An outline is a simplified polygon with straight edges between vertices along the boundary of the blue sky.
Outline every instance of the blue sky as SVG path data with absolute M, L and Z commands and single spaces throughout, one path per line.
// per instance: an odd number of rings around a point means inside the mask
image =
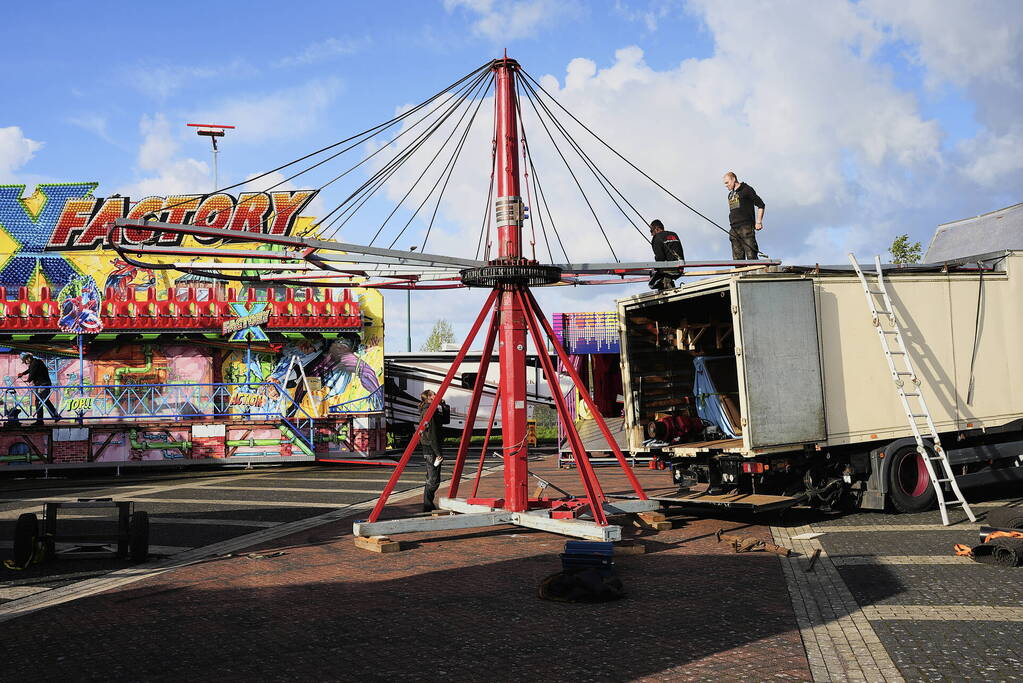
M 635 161 L 719 223 L 727 217 L 720 174 L 732 168 L 757 188 L 769 205 L 762 250 L 794 262 L 836 262 L 849 250 L 882 254 L 895 235 L 905 232 L 926 243 L 937 224 L 1022 201 L 1023 173 L 1023 2 L 884 2 L 880 0 L 769 3 L 650 0 L 591 2 L 564 0 L 425 0 L 418 2 L 337 2 L 17 3 L 6 7 L 0 42 L 10 84 L 0 112 L 0 182 L 99 181 L 98 194 L 164 194 L 210 189 L 208 142 L 183 125 L 191 121 L 238 125 L 223 143 L 220 183 L 236 182 L 384 120 L 506 49 L 571 109 Z M 461 254 L 475 239 L 486 194 L 487 133 L 473 134 L 472 151 L 442 208 L 431 249 Z M 681 234 L 690 258 L 724 258 L 728 239 L 621 169 L 608 168 L 633 200 Z M 608 257 L 607 249 L 538 133 L 532 140 L 576 260 Z M 421 296 L 414 312 L 414 346 L 437 317 L 450 317 L 459 329 L 467 323 L 469 295 Z M 545 292 L 543 302 L 549 310 L 604 310 L 627 289 Z M 340 237 L 364 243 L 405 187 L 401 176 Z M 608 232 L 622 259 L 646 259 L 646 246 L 631 229 L 608 216 Z M 313 208 L 325 212 L 345 194 L 343 186 L 326 190 Z M 405 340 L 404 319 L 389 320 L 389 337 Z M 294 180 L 293 187 L 317 186 L 321 177 Z M 418 240 L 424 226 L 415 222 L 409 237 Z

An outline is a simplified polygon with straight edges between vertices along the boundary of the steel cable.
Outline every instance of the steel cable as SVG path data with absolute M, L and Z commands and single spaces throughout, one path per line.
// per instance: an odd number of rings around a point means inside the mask
M 543 93 L 563 111 L 592 136 L 614 154 L 656 186 L 685 207 L 718 229 L 731 236 L 731 231 L 723 227 L 696 209 L 676 195 L 633 163 L 605 141 L 560 103 L 529 73 L 521 69 L 521 73 L 532 82 L 539 91 Z M 759 255 L 768 258 L 767 254 L 758 251 Z

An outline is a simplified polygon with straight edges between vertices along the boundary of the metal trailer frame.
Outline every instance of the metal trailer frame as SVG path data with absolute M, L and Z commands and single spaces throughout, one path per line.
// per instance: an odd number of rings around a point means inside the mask
M 618 300 L 629 446 L 635 452 L 652 451 L 643 445 L 639 392 L 627 326 L 630 313 L 717 294 L 726 298 L 734 330 L 734 348 L 743 432 L 741 441 L 674 445 L 661 452 L 682 458 L 732 456 L 767 459 L 771 455 L 796 452 L 857 452 L 864 457 L 859 473 L 868 475 L 862 507 L 884 507 L 891 455 L 914 441 L 884 356 L 879 350 L 858 277 L 849 267 L 819 267 L 734 274 L 681 286 L 668 292 L 636 295 Z M 1023 251 L 1002 251 L 935 264 L 904 268 L 886 267 L 885 278 L 901 322 L 939 433 L 956 435 L 947 448 L 950 463 L 959 465 L 995 458 L 1017 458 L 1017 467 L 956 477 L 962 485 L 1023 478 L 1023 360 L 1016 341 L 1023 336 Z M 956 448 L 956 440 L 968 441 Z

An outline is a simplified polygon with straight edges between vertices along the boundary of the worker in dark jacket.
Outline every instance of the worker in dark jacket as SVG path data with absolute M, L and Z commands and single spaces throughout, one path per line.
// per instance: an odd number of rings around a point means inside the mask
M 760 254 L 755 231 L 763 230 L 763 219 L 765 212 L 765 204 L 752 187 L 745 183 L 738 181 L 735 172 L 727 172 L 723 178 L 724 184 L 729 191 L 728 197 L 730 233 L 733 260 L 756 260 Z
M 19 379 L 27 376 L 28 382 L 34 389 L 37 418 L 34 425 L 43 425 L 43 411 L 44 405 L 54 420 L 59 421 L 61 417 L 50 399 L 52 382 L 48 369 L 42 360 L 34 357 L 31 352 L 23 352 L 20 357 L 23 363 L 28 366 L 26 370 L 18 374 Z
M 434 498 L 439 487 L 441 470 L 443 459 L 441 444 L 442 440 L 442 427 L 450 421 L 450 409 L 442 399 L 436 410 L 421 432 L 420 443 L 426 464 L 427 474 L 424 493 L 423 512 L 429 512 L 436 509 Z M 421 422 L 434 399 L 435 392 L 428 389 L 421 393 L 421 400 L 419 404 L 419 416 Z
M 665 230 L 663 224 L 660 220 L 656 219 L 650 222 L 651 244 L 656 261 L 685 261 L 684 253 L 680 239 L 675 232 Z M 676 269 L 656 269 L 652 271 L 649 283 L 650 288 L 659 291 L 675 288 L 675 278 L 684 273 L 682 268 Z

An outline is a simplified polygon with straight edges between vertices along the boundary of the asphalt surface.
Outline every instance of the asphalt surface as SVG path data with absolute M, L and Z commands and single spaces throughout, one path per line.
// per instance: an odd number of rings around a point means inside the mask
M 43 479 L 35 474 L 0 479 L 0 561 L 11 559 L 15 524 L 19 514 L 30 512 L 42 517 L 43 502 L 84 498 L 109 498 L 134 501 L 136 510 L 149 512 L 151 558 L 168 557 L 285 523 L 313 517 L 341 507 L 376 499 L 393 471 L 390 467 L 312 465 L 308 466 L 268 466 L 251 469 L 187 470 L 171 473 L 133 472 L 117 477 L 91 475 Z M 34 565 L 20 572 L 0 567 L 0 604 L 131 566 L 130 560 L 111 557 L 97 547 L 103 540 L 95 542 L 93 556 L 71 557 L 62 552 L 83 548 L 77 543 L 58 543 L 58 560 Z M 58 534 L 117 534 L 116 508 L 94 510 L 69 509 L 58 512 Z M 425 469 L 414 458 L 399 480 L 395 494 L 422 487 Z
M 825 534 L 817 539 L 836 565 L 839 574 L 902 674 L 907 680 L 974 681 L 1023 681 L 1023 567 L 1010 568 L 978 563 L 953 556 L 953 544 L 975 545 L 980 543 L 977 527 L 996 506 L 1023 506 L 1023 488 L 1018 485 L 966 490 L 978 523 L 972 525 L 961 511 L 949 511 L 953 526 L 943 527 L 938 510 L 915 514 L 854 513 L 813 523 L 814 530 Z

